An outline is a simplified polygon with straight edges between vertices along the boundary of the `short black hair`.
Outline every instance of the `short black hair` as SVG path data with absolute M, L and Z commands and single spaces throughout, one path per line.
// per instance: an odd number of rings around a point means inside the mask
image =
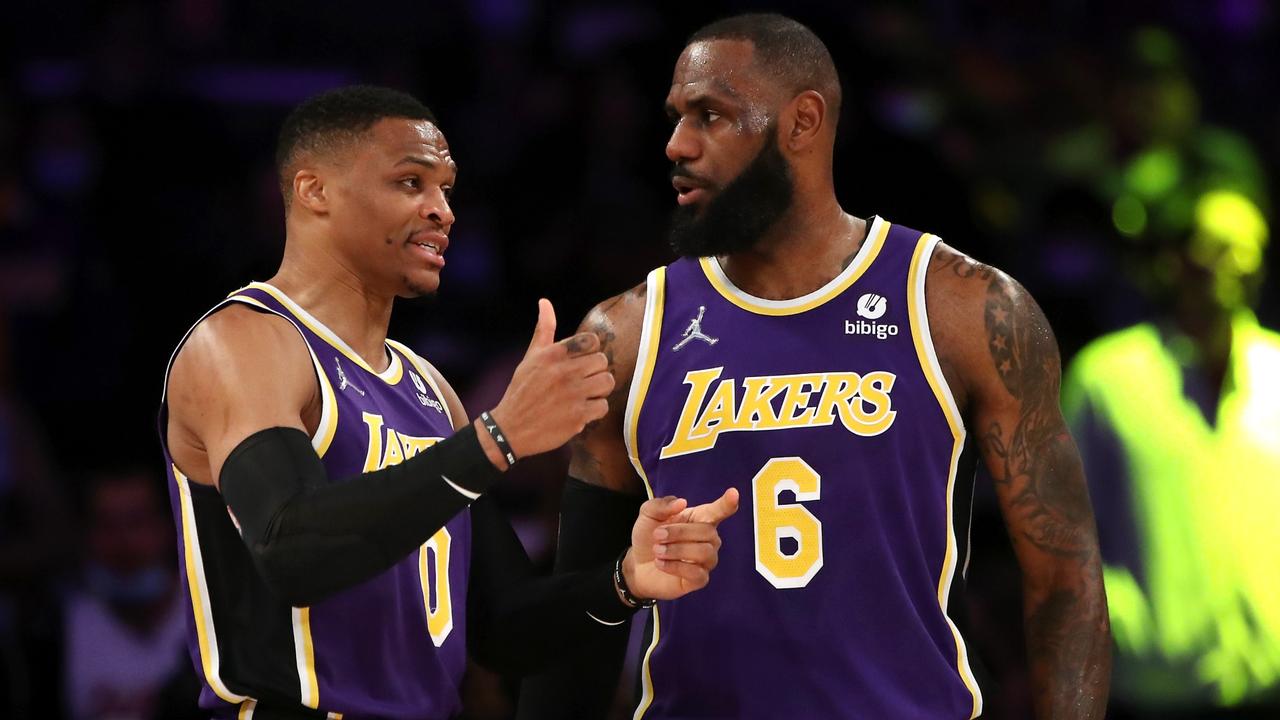
M 329 90 L 309 98 L 292 110 L 283 123 L 277 142 L 275 161 L 281 189 L 287 209 L 292 189 L 292 174 L 287 171 L 301 154 L 309 152 L 334 150 L 363 135 L 378 121 L 388 118 L 423 120 L 438 124 L 432 111 L 411 95 L 391 88 L 367 85 L 352 85 Z
M 841 102 L 841 88 L 838 73 L 828 48 L 812 30 L 798 21 L 776 13 L 745 13 L 717 20 L 701 28 L 691 35 L 685 47 L 701 41 L 718 40 L 743 40 L 751 42 L 755 51 L 755 65 L 792 93 L 797 94 L 806 90 L 816 90 L 826 100 L 834 118 L 838 119 Z

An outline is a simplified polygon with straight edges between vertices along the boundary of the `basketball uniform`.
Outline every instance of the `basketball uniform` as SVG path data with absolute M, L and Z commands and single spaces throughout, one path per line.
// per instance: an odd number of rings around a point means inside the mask
M 203 683 L 199 704 L 216 718 L 397 718 L 450 718 L 460 713 L 459 688 L 466 660 L 465 617 L 470 541 L 470 511 L 458 513 L 422 547 L 374 578 L 306 608 L 291 607 L 271 593 L 259 577 L 227 506 L 217 489 L 191 482 L 174 463 L 165 441 L 171 503 L 177 525 L 190 654 Z M 232 294 L 204 317 L 237 302 L 285 318 L 297 328 L 309 350 L 323 402 L 319 425 L 311 441 L 332 482 L 403 461 L 454 433 L 448 406 L 422 360 L 402 344 L 387 340 L 388 369 L 378 374 L 340 338 L 274 286 L 255 283 Z M 167 404 L 162 403 L 160 427 L 163 440 L 167 425 Z
M 983 701 L 969 664 L 965 642 L 947 613 L 952 587 L 963 567 L 974 471 L 965 429 L 934 354 L 924 302 L 925 271 L 938 238 L 873 218 L 861 249 L 847 268 L 821 289 L 789 301 L 755 299 L 732 284 L 714 258 L 684 259 L 650 273 L 640 348 L 625 417 L 625 437 L 631 460 L 652 496 L 679 495 L 692 505 L 713 500 L 730 485 L 740 490 L 743 509 L 720 525 L 720 560 L 707 589 L 654 607 L 641 665 L 640 697 L 634 718 L 863 718 L 877 720 L 961 720 L 979 716 Z

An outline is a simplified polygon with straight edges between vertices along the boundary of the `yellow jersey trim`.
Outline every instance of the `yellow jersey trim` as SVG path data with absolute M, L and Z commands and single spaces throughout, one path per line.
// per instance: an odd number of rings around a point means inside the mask
M 316 334 L 358 366 L 389 384 L 395 386 L 403 376 L 403 365 L 395 352 L 389 352 L 390 360 L 388 367 L 383 372 L 377 372 L 352 348 L 333 331 L 279 289 L 269 284 L 255 281 L 243 289 L 254 288 L 268 293 L 289 310 L 300 321 Z
M 799 314 L 814 309 L 837 297 L 860 278 L 875 260 L 883 246 L 890 224 L 877 216 L 868 229 L 867 238 L 849 266 L 824 286 L 804 296 L 787 300 L 769 300 L 754 296 L 738 288 L 727 276 L 715 257 L 699 258 L 700 265 L 709 282 L 722 297 L 740 308 L 753 313 L 771 316 L 783 316 Z
M 256 700 L 252 699 L 248 699 L 241 704 L 237 716 L 237 720 L 252 720 L 256 706 Z
M 316 675 L 313 645 L 310 624 L 310 608 L 296 608 L 292 608 L 295 652 L 300 684 L 300 701 L 304 706 L 318 710 L 319 704 L 318 682 Z
M 319 362 L 305 335 L 297 329 L 310 355 L 320 388 L 322 401 L 321 414 L 316 431 L 311 438 L 311 442 L 319 457 L 324 457 L 333 440 L 336 430 L 338 418 L 338 405 L 334 391 L 326 373 Z M 251 297 L 233 294 L 227 300 L 249 304 L 289 320 L 289 318 Z
M 386 343 L 396 350 L 400 351 L 418 372 L 426 383 L 430 386 L 443 407 L 446 416 L 452 428 L 456 428 L 455 422 L 449 407 L 449 403 L 436 380 L 434 366 L 404 344 L 394 340 L 388 339 Z
M 948 614 L 948 596 L 955 574 L 958 551 L 955 534 L 953 498 L 959 460 L 965 443 L 966 431 L 953 396 L 942 372 L 931 337 L 925 299 L 925 282 L 928 263 L 940 238 L 925 233 L 919 239 L 913 255 L 908 276 L 908 309 L 913 341 L 922 370 L 949 425 L 953 439 L 953 444 L 946 490 L 946 547 L 943 565 L 937 585 L 937 594 L 939 606 L 955 640 L 957 671 L 973 698 L 971 720 L 981 715 L 983 703 L 981 692 L 968 661 L 966 645 L 958 629 Z
M 170 465 L 178 489 L 182 521 L 182 537 L 187 577 L 196 629 L 201 665 L 205 680 L 220 699 L 231 704 L 240 704 L 249 698 L 229 691 L 220 677 L 220 663 L 216 632 L 213 621 L 195 519 L 188 478 L 177 467 L 175 463 Z
M 633 720 L 641 720 L 653 702 L 654 696 L 654 691 L 650 667 L 651 657 L 658 643 L 660 632 L 659 606 L 655 604 L 650 609 L 653 621 L 653 638 L 643 657 L 642 665 L 643 669 L 642 678 L 642 697 L 633 715 Z
M 647 281 L 646 305 L 637 355 L 637 359 L 624 420 L 624 436 L 630 461 L 644 484 L 647 496 L 652 499 L 655 493 L 639 458 L 638 437 L 638 422 L 656 364 L 661 334 L 665 295 L 666 267 L 660 267 L 650 272 Z M 637 720 L 641 718 L 653 701 L 654 695 L 650 661 L 659 639 L 660 629 L 658 610 L 656 604 L 651 610 L 654 623 L 653 637 L 642 661 L 642 696 L 633 717 Z
M 638 344 L 637 359 L 624 418 L 624 439 L 632 465 L 644 483 L 648 497 L 652 498 L 654 494 L 639 457 L 638 440 L 638 427 L 639 417 L 652 377 L 656 363 L 662 326 L 665 290 L 666 268 L 660 267 L 650 272 L 647 281 L 646 304 L 640 340 Z

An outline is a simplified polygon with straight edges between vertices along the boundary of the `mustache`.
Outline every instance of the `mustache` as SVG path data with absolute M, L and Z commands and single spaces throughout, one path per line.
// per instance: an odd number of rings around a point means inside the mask
M 707 179 L 697 175 L 681 165 L 677 164 L 669 170 L 669 180 L 673 180 L 677 178 L 685 178 L 693 181 L 701 186 L 710 186 L 711 184 Z

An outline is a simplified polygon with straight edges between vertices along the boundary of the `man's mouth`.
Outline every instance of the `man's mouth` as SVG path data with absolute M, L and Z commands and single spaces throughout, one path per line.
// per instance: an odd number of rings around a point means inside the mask
M 449 244 L 448 237 L 439 231 L 416 232 L 409 238 L 409 244 L 419 249 L 426 260 L 437 267 L 443 267 L 445 263 L 443 255 Z
M 698 202 L 707 194 L 706 185 L 695 179 L 687 176 L 679 175 L 672 178 L 672 184 L 677 193 L 677 203 L 683 206 Z

